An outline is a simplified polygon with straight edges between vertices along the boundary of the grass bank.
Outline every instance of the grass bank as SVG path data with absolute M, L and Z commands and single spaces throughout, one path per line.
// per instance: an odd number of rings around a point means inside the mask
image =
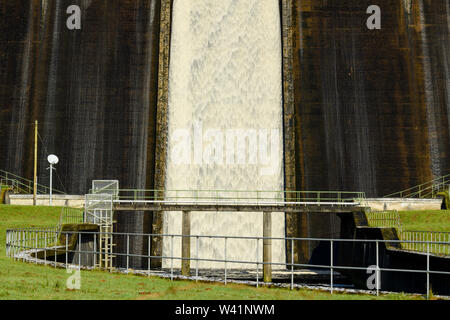
M 400 211 L 400 220 L 403 226 L 403 229 L 407 231 L 431 231 L 450 232 L 450 210 L 426 210 L 424 211 Z

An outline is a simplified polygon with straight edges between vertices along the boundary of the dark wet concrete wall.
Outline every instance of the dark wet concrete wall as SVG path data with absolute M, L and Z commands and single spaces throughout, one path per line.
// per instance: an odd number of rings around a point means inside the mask
M 54 181 L 55 188 L 74 194 L 88 193 L 93 179 L 119 179 L 121 188 L 153 188 L 154 174 L 155 136 L 159 57 L 159 30 L 160 0 L 124 0 L 119 1 L 101 0 L 83 1 L 79 0 L 45 1 L 28 0 L 24 1 L 0 1 L 0 168 L 31 179 L 33 175 L 34 120 L 39 120 L 39 182 L 48 185 L 47 154 L 56 153 L 60 159 Z M 117 232 L 151 232 L 151 215 L 139 213 L 117 215 Z M 74 4 L 79 5 L 82 11 L 82 29 L 71 31 L 66 27 L 67 7 Z M 139 252 L 147 248 L 138 237 L 130 240 L 130 252 Z M 117 249 L 123 251 L 126 244 L 119 240 Z M 140 262 L 133 258 L 130 264 L 134 266 Z M 120 265 L 123 259 L 119 257 L 116 261 Z
M 374 1 L 348 0 L 293 0 L 293 85 L 295 105 L 296 161 L 296 188 L 319 190 L 363 190 L 370 196 L 378 196 L 401 190 L 446 173 L 450 171 L 449 111 L 450 43 L 448 34 L 450 9 L 447 1 L 415 0 L 410 1 L 388 0 L 376 1 L 382 12 L 382 29 L 373 31 L 366 28 L 366 9 Z
M 39 130 L 42 141 L 39 145 L 39 181 L 46 184 L 48 177 L 46 155 L 53 152 L 59 156 L 58 175 L 62 180 L 55 179 L 56 188 L 72 193 L 87 193 L 92 179 L 119 179 L 122 187 L 139 188 L 152 187 L 154 166 L 155 123 L 159 42 L 159 1 L 130 0 L 126 1 L 72 1 L 1 1 L 0 6 L 1 13 L 0 80 L 0 167 L 28 178 L 32 177 L 34 119 L 39 121 Z M 66 8 L 72 4 L 79 4 L 82 9 L 82 30 L 71 31 L 66 28 Z

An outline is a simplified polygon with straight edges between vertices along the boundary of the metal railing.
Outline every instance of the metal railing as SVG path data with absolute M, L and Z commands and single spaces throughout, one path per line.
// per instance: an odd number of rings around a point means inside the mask
M 54 227 L 36 227 L 22 228 L 11 230 L 7 230 L 6 235 L 6 256 L 11 257 L 21 251 L 34 250 L 44 248 L 48 248 L 56 246 L 58 241 L 60 230 L 58 226 Z
M 0 184 L 2 187 L 6 187 L 14 193 L 16 194 L 19 193 L 23 193 L 23 194 L 27 193 L 27 190 L 23 189 L 24 188 L 19 187 L 19 183 L 17 180 L 8 178 L 1 178 L 0 180 Z
M 201 204 L 257 204 L 293 204 L 300 203 L 319 204 L 342 205 L 353 205 L 357 204 L 366 197 L 364 192 L 330 191 L 274 191 L 256 190 L 252 191 L 232 190 L 154 190 L 132 189 L 119 189 L 117 196 L 114 200 L 115 203 L 135 203 L 139 202 L 156 203 L 178 203 Z M 91 189 L 89 193 L 94 193 Z M 108 191 L 103 189 L 102 192 Z
M 256 287 L 260 285 L 261 281 L 262 270 L 268 265 L 282 269 L 290 277 L 290 288 L 294 289 L 294 268 L 324 269 L 329 271 L 329 289 L 332 293 L 336 289 L 334 272 L 344 270 L 357 270 L 367 272 L 371 266 L 343 266 L 334 264 L 335 258 L 334 245 L 341 242 L 367 244 L 375 245 L 375 254 L 371 261 L 375 262 L 376 282 L 375 290 L 378 296 L 380 289 L 380 272 L 394 272 L 426 275 L 426 293 L 428 298 L 430 287 L 430 275 L 450 275 L 448 271 L 430 270 L 430 259 L 432 245 L 439 244 L 449 246 L 450 242 L 422 241 L 347 239 L 312 238 L 286 238 L 264 237 L 187 235 L 165 234 L 113 233 L 107 233 L 117 239 L 122 238 L 126 244 L 125 252 L 114 252 L 114 255 L 125 259 L 125 271 L 130 272 L 130 258 L 138 258 L 147 259 L 148 270 L 144 270 L 151 274 L 151 259 L 161 259 L 169 265 L 166 269 L 172 281 L 180 268 L 173 265 L 175 261 L 184 261 L 195 262 L 195 281 L 199 280 L 199 262 L 220 263 L 223 269 L 222 280 L 226 283 L 230 280 L 229 273 L 236 264 L 254 265 Z M 39 228 L 28 228 L 24 229 L 9 229 L 6 233 L 6 248 L 7 256 L 13 259 L 38 263 L 38 260 L 31 255 L 40 251 L 45 252 L 55 250 L 55 268 L 57 247 L 65 253 L 65 264 L 61 262 L 65 267 L 70 266 L 69 255 L 78 256 L 78 263 L 81 268 L 81 256 L 89 254 L 93 256 L 95 267 L 99 255 L 106 254 L 98 250 L 97 241 L 105 233 L 101 232 L 77 232 L 73 231 L 61 232 L 66 242 L 53 247 L 54 243 L 47 239 L 58 239 L 59 231 Z M 423 245 L 427 247 L 426 266 L 406 269 L 380 267 L 379 244 L 391 245 L 397 243 L 407 243 Z M 294 263 L 293 259 L 294 241 L 328 242 L 330 250 L 330 264 Z M 261 260 L 264 240 L 279 241 L 286 243 L 290 242 L 291 254 L 291 261 L 277 262 Z M 227 252 L 230 241 L 255 241 L 255 248 L 254 258 L 249 257 L 244 260 L 231 259 Z M 205 239 L 218 241 L 223 245 L 222 256 L 215 258 L 204 258 L 199 250 L 200 244 Z M 170 244 L 169 253 L 158 255 L 151 255 L 152 237 L 161 237 Z M 130 243 L 133 237 L 148 238 L 148 252 L 140 254 L 130 253 Z M 188 236 L 195 245 L 195 249 L 189 251 L 189 256 L 182 256 L 175 253 L 174 246 L 175 241 L 182 242 Z M 92 250 L 82 250 L 80 245 L 75 247 L 78 249 L 70 249 L 68 241 L 73 235 L 77 235 L 78 243 L 82 243 L 83 237 L 90 237 L 94 244 Z M 191 252 L 195 252 L 195 256 L 191 258 Z M 41 260 L 39 263 L 47 263 Z
M 402 231 L 402 225 L 400 221 L 400 216 L 397 210 L 393 210 L 391 211 L 374 211 L 366 212 L 366 216 L 367 218 L 369 227 L 380 228 L 396 228 Z
M 404 198 L 434 198 L 440 192 L 450 185 L 450 174 L 449 174 L 436 178 L 432 180 L 416 186 L 397 192 L 384 196 L 384 198 L 393 198 L 397 197 Z
M 402 249 L 411 251 L 422 252 L 427 252 L 428 249 L 430 253 L 440 255 L 450 255 L 450 246 L 447 244 L 450 243 L 450 232 L 419 231 L 407 231 L 399 230 L 399 237 L 402 241 Z M 431 243 L 428 246 L 427 243 Z
M 61 226 L 65 224 L 81 224 L 85 222 L 85 217 L 84 212 L 82 209 L 78 209 L 69 207 L 63 207 L 61 211 L 60 217 L 58 225 Z
M 26 194 L 33 194 L 33 188 L 34 182 L 28 179 L 19 176 L 14 174 L 0 169 L 0 178 L 6 181 L 13 181 L 15 190 L 19 193 Z M 37 183 L 37 194 L 47 194 L 50 192 L 50 188 L 44 185 Z M 52 192 L 58 194 L 65 194 L 65 192 L 60 191 L 56 189 L 52 188 Z

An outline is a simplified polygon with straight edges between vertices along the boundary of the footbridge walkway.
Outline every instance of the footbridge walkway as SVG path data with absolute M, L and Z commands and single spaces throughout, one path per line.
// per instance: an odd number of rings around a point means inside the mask
M 93 181 L 93 187 L 86 196 L 85 213 L 88 222 L 99 224 L 105 238 L 101 240 L 100 248 L 105 257 L 112 257 L 113 240 L 107 235 L 113 230 L 113 211 L 151 211 L 155 212 L 172 211 L 182 212 L 182 274 L 189 274 L 191 223 L 190 212 L 197 211 L 224 212 L 259 212 L 263 213 L 264 261 L 271 261 L 272 212 L 296 213 L 305 212 L 328 212 L 333 213 L 362 211 L 361 204 L 366 195 L 362 192 L 328 191 L 265 191 L 211 190 L 154 190 L 118 189 L 119 181 Z M 271 281 L 271 264 L 264 264 L 264 281 Z M 106 267 L 112 265 L 112 260 L 101 262 Z
M 117 195 L 111 199 L 113 210 L 122 211 L 214 211 L 233 212 L 237 211 L 244 212 L 345 212 L 360 210 L 360 205 L 365 196 L 362 192 L 299 191 L 240 191 L 218 190 L 118 190 Z

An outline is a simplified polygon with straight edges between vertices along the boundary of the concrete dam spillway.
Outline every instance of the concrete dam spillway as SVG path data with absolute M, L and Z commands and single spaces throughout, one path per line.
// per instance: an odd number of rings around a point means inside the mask
M 197 1 L 174 1 L 173 10 L 168 110 L 168 155 L 166 169 L 166 190 L 259 190 L 266 191 L 283 190 L 282 153 L 282 95 L 280 15 L 277 0 L 217 1 L 201 0 Z M 261 212 L 191 212 L 191 233 L 197 235 L 262 236 L 263 217 Z M 237 261 L 255 261 L 256 241 L 228 240 L 228 258 Z M 202 239 L 198 244 L 202 259 L 224 259 L 224 244 L 214 239 Z M 182 234 L 181 212 L 165 212 L 164 221 L 164 234 Z M 284 214 L 273 213 L 273 236 L 284 237 Z M 285 263 L 284 243 L 277 240 L 273 249 L 275 262 Z M 257 138 L 258 132 L 266 142 L 272 130 L 276 138 L 275 143 L 265 150 L 257 150 L 260 144 Z M 163 256 L 171 256 L 171 239 L 166 237 L 163 241 Z M 270 162 L 263 165 L 258 151 L 277 155 Z M 199 267 L 222 267 L 223 263 L 200 261 Z M 173 251 L 176 256 L 181 256 L 181 243 L 177 241 Z M 186 161 L 180 161 L 183 153 L 173 149 L 182 149 L 188 153 Z M 260 170 L 269 165 L 275 168 L 265 174 Z M 192 238 L 191 252 L 194 257 L 196 245 Z M 172 262 L 164 259 L 163 267 L 169 267 Z M 234 136 L 230 137 L 231 130 L 238 130 Z M 232 142 L 228 147 L 224 145 L 230 138 Z M 236 142 L 244 136 L 242 143 Z M 182 261 L 177 261 L 174 265 L 180 265 Z M 236 263 L 229 268 L 237 268 Z M 215 146 L 208 147 L 216 141 Z
M 443 0 L 377 0 L 382 12 L 382 30 L 367 30 L 366 24 L 368 4 L 359 0 L 305 0 L 257 1 L 194 1 L 144 0 L 109 1 L 104 0 L 0 1 L 0 168 L 28 178 L 33 175 L 33 121 L 40 120 L 39 183 L 48 180 L 46 155 L 54 152 L 60 159 L 55 187 L 74 194 L 86 194 L 93 179 L 118 179 L 122 188 L 243 188 L 279 188 L 287 190 L 337 190 L 364 191 L 369 196 L 379 196 L 407 188 L 450 171 L 450 78 L 449 3 Z M 193 132 L 196 124 L 204 129 L 255 129 L 280 129 L 282 171 L 269 181 L 264 177 L 249 178 L 256 166 L 248 165 L 248 171 L 208 165 L 201 171 L 197 163 L 180 178 L 176 172 L 179 168 L 171 159 L 170 141 L 178 125 Z M 285 235 L 333 237 L 338 229 L 338 219 L 332 216 L 286 214 Z M 118 217 L 117 232 L 153 232 L 177 226 L 176 219 L 155 214 L 125 213 Z M 67 6 L 79 4 L 82 14 L 82 30 L 67 30 Z M 145 242 L 132 241 L 132 252 L 146 251 Z M 242 230 L 230 228 L 230 233 L 256 229 L 242 221 Z M 308 260 L 311 250 L 303 250 L 295 260 Z M 225 112 L 227 104 L 237 106 L 240 113 Z M 271 122 L 261 113 L 257 111 L 272 112 Z M 147 263 L 137 258 L 132 263 L 139 267 Z M 224 226 L 235 222 L 224 216 Z M 278 85 L 267 85 L 278 77 Z M 224 174 L 239 175 L 235 180 Z M 189 26 L 193 34 L 184 33 Z M 261 39 L 258 32 L 267 32 Z

